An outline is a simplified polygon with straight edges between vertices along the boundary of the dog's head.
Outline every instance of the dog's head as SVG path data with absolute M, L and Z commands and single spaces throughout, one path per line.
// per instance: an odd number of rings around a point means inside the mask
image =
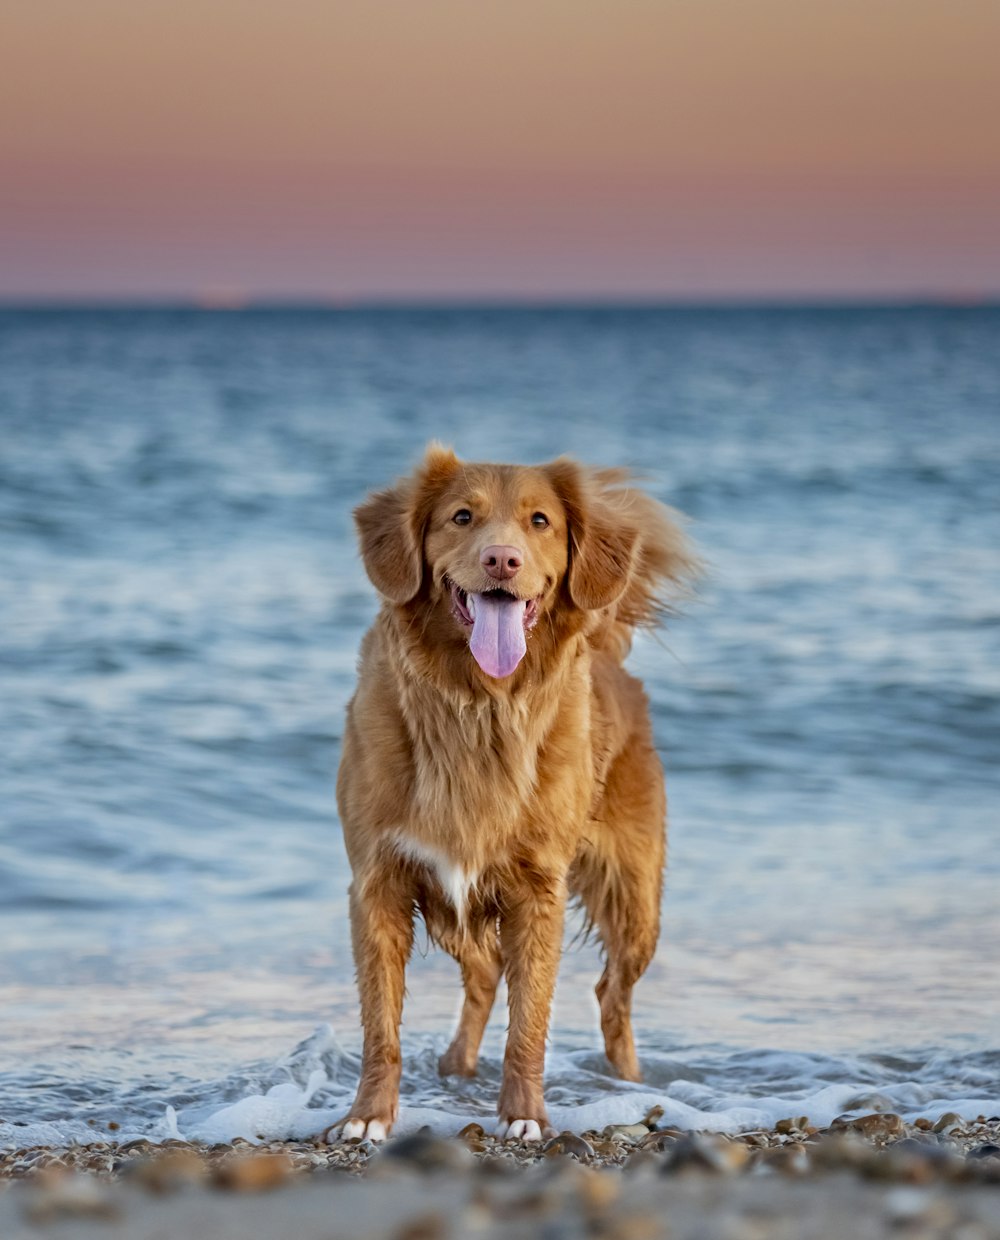
M 411 608 L 416 605 L 430 609 L 423 631 L 453 644 L 465 644 L 484 674 L 500 680 L 512 674 L 524 657 L 531 632 L 542 618 L 559 611 L 596 612 L 618 603 L 652 563 L 649 553 L 643 554 L 643 514 L 648 527 L 651 510 L 667 511 L 647 497 L 615 487 L 624 477 L 613 471 L 591 471 L 566 458 L 536 467 L 461 463 L 451 450 L 432 444 L 416 473 L 391 488 L 371 495 L 355 512 L 365 567 L 375 587 L 394 606 Z M 662 517 L 647 529 L 645 542 L 663 528 Z

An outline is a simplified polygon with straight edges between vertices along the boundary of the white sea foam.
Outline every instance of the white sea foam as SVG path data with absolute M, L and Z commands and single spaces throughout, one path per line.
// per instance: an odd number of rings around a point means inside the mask
M 663 1107 L 663 1123 L 687 1129 L 733 1132 L 770 1127 L 784 1117 L 805 1114 L 820 1127 L 842 1114 L 892 1109 L 909 1119 L 952 1111 L 967 1119 L 1000 1113 L 1000 1055 L 996 1053 L 851 1059 L 773 1051 L 646 1054 L 647 1084 L 624 1083 L 606 1075 L 601 1059 L 591 1051 L 557 1049 L 548 1055 L 547 1074 L 550 1119 L 557 1129 L 579 1131 L 638 1120 L 653 1106 Z M 342 1046 L 330 1026 L 322 1025 L 278 1062 L 192 1090 L 189 1086 L 172 1102 L 166 1089 L 158 1112 L 118 1113 L 120 1142 L 140 1136 L 156 1141 L 175 1138 L 212 1143 L 242 1138 L 251 1142 L 310 1138 L 343 1119 L 353 1101 L 360 1056 Z M 395 1133 L 401 1135 L 426 1126 L 440 1134 L 453 1134 L 472 1119 L 490 1125 L 500 1062 L 486 1057 L 480 1081 L 442 1082 L 436 1072 L 437 1043 L 419 1041 L 405 1045 L 404 1093 Z M 96 1132 L 83 1115 L 57 1121 L 27 1119 L 17 1123 L 0 1122 L 0 1147 L 93 1142 Z
M 175 1118 L 173 1125 L 179 1135 L 209 1144 L 230 1141 L 238 1135 L 251 1140 L 268 1137 L 275 1138 L 309 1134 L 301 1131 L 303 1124 L 311 1125 L 313 1132 L 317 1131 L 315 1111 L 309 1111 L 309 1102 L 319 1088 L 330 1083 L 321 1068 L 310 1073 L 307 1083 L 301 1087 L 290 1081 L 274 1085 L 263 1094 L 252 1094 L 226 1105 L 190 1127 L 185 1133 L 181 1134 Z
M 818 1127 L 828 1125 L 838 1114 L 897 1109 L 906 1118 L 935 1117 L 949 1109 L 968 1119 L 1000 1111 L 1000 1077 L 977 1065 L 942 1059 L 914 1066 L 912 1074 L 886 1069 L 879 1080 L 877 1064 L 773 1052 L 719 1056 L 716 1072 L 697 1066 L 694 1080 L 673 1073 L 683 1065 L 665 1056 L 647 1056 L 648 1075 L 656 1084 L 627 1084 L 594 1071 L 592 1053 L 557 1050 L 549 1055 L 547 1067 L 551 1121 L 556 1128 L 580 1131 L 637 1120 L 653 1106 L 663 1107 L 663 1123 L 689 1129 L 734 1132 L 772 1126 L 784 1116 L 807 1114 Z M 353 1098 L 358 1066 L 357 1056 L 343 1049 L 329 1026 L 320 1026 L 278 1068 L 306 1080 L 300 1087 L 289 1082 L 242 1098 L 188 1124 L 183 1113 L 176 1120 L 180 1136 L 202 1140 L 303 1139 L 344 1118 Z M 404 1095 L 395 1132 L 401 1135 L 426 1126 L 441 1134 L 453 1134 L 473 1118 L 488 1119 L 494 1088 L 481 1085 L 471 1106 L 465 1105 L 437 1080 L 431 1047 L 408 1057 Z M 989 1088 L 963 1097 L 955 1087 L 959 1079 Z M 757 1087 L 760 1076 L 775 1084 L 769 1091 Z M 486 1074 L 495 1076 L 498 1065 L 486 1061 Z

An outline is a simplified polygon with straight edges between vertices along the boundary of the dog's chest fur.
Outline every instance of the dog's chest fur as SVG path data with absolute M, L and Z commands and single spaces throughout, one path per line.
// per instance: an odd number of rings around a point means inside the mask
M 400 706 L 412 750 L 414 778 L 411 804 L 400 806 L 399 820 L 390 833 L 393 848 L 401 855 L 426 867 L 460 916 L 484 871 L 511 862 L 542 824 L 559 817 L 558 802 L 568 794 L 559 777 L 564 766 L 578 775 L 570 794 L 575 801 L 590 794 L 579 786 L 580 756 L 590 748 L 589 679 L 586 667 L 569 663 L 541 685 L 527 686 L 519 695 L 488 696 L 445 692 L 421 678 L 400 677 Z M 557 731 L 559 745 L 551 740 Z

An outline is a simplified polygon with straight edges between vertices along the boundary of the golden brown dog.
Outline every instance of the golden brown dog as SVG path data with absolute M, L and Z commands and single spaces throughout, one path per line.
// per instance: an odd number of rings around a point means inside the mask
M 368 498 L 355 512 L 365 568 L 384 602 L 362 645 L 358 688 L 349 708 L 338 780 L 338 801 L 353 878 L 350 895 L 352 935 L 365 1035 L 359 1091 L 341 1131 L 350 1137 L 384 1138 L 397 1116 L 404 975 L 418 909 L 432 938 L 459 961 L 466 995 L 456 1036 L 439 1063 L 442 1074 L 472 1075 L 499 979 L 507 974 L 510 1020 L 498 1107 L 500 1135 L 537 1140 L 548 1127 L 542 1085 L 544 1051 L 568 895 L 580 899 L 603 944 L 607 963 L 597 989 L 607 1056 L 620 1077 L 640 1079 L 631 1026 L 631 991 L 656 949 L 665 840 L 665 793 L 642 686 L 622 666 L 635 626 L 655 624 L 663 609 L 660 590 L 693 572 L 692 555 L 669 509 L 629 486 L 624 471 L 592 470 L 564 458 L 539 467 L 461 463 L 451 451 L 433 445 L 414 475 Z

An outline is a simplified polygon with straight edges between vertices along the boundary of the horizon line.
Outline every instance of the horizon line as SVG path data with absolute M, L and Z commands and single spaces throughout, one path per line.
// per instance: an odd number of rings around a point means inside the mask
M 993 292 L 846 293 L 774 294 L 665 294 L 661 295 L 596 293 L 589 295 L 476 294 L 432 295 L 400 294 L 380 296 L 240 295 L 236 293 L 215 293 L 131 295 L 0 295 L 0 312 L 119 311 L 179 311 L 228 314 L 298 310 L 337 312 L 421 310 L 557 310 L 588 309 L 765 309 L 932 308 L 979 309 L 1000 308 L 1000 290 Z

